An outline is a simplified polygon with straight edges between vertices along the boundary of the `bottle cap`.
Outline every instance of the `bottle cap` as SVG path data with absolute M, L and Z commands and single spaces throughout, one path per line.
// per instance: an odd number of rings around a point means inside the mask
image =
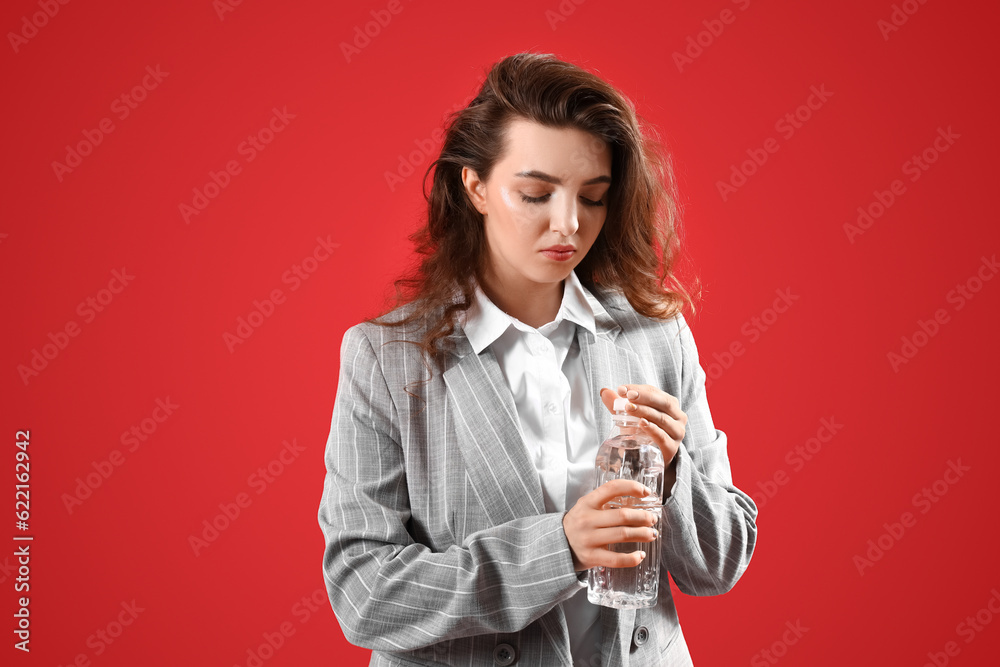
M 628 406 L 630 402 L 629 399 L 622 397 L 617 397 L 614 401 L 613 407 L 616 412 L 622 411 L 626 411 Z

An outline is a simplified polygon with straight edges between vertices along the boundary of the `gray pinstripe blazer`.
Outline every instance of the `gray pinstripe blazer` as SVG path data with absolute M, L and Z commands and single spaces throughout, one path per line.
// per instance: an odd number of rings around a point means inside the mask
M 496 647 L 512 647 L 518 666 L 572 665 L 566 621 L 559 603 L 581 590 L 587 576 L 575 572 L 560 513 L 545 514 L 540 484 L 521 437 L 513 398 L 490 347 L 477 356 L 459 327 L 450 337 L 455 345 L 441 372 L 422 385 L 412 382 L 428 377 L 417 346 L 397 341 L 419 339 L 422 333 L 362 323 L 347 329 L 342 342 L 340 376 L 325 455 L 326 475 L 318 517 L 326 541 L 322 568 L 331 603 L 346 638 L 353 644 L 374 649 L 370 665 L 506 665 Z M 692 665 L 666 577 L 667 571 L 685 595 L 718 595 L 731 589 L 748 566 L 756 540 L 756 505 L 747 494 L 733 486 L 725 433 L 713 427 L 695 342 L 682 314 L 664 323 L 638 315 L 619 292 L 586 291 L 587 298 L 596 314 L 597 337 L 578 326 L 577 338 L 594 397 L 599 443 L 612 431 L 611 416 L 599 398 L 599 388 L 634 382 L 653 385 L 678 398 L 690 421 L 677 456 L 676 481 L 663 507 L 660 597 L 656 606 L 640 610 L 600 609 L 603 632 L 602 666 Z

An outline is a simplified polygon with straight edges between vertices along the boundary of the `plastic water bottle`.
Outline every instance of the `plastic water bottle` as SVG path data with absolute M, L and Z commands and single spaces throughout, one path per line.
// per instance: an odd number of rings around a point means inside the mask
M 615 427 L 610 436 L 600 447 L 596 461 L 596 486 L 614 479 L 627 479 L 640 482 L 653 492 L 645 497 L 619 496 L 606 503 L 603 509 L 615 509 L 625 507 L 647 510 L 655 514 L 658 536 L 653 542 L 630 542 L 611 544 L 606 548 L 619 553 L 629 553 L 639 550 L 646 551 L 646 556 L 637 566 L 622 568 L 596 567 L 590 569 L 588 577 L 588 598 L 591 603 L 621 609 L 651 607 L 657 603 L 659 575 L 659 554 L 663 530 L 660 526 L 664 477 L 664 462 L 660 448 L 653 439 L 640 429 L 638 417 L 627 414 L 628 398 L 615 398 L 613 419 Z

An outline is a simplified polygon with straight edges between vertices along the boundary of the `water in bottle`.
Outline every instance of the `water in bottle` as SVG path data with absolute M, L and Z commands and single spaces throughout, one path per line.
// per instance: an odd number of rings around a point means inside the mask
M 615 509 L 625 507 L 645 510 L 654 513 L 656 520 L 652 527 L 659 532 L 654 542 L 630 542 L 611 544 L 606 547 L 615 552 L 629 553 L 639 550 L 646 551 L 646 556 L 638 566 L 622 568 L 592 567 L 588 576 L 588 599 L 593 603 L 615 608 L 626 609 L 648 607 L 656 604 L 658 591 L 660 546 L 663 532 L 660 522 L 662 507 L 664 464 L 662 454 L 656 442 L 639 428 L 639 418 L 628 414 L 625 409 L 629 401 L 625 398 L 616 398 L 614 405 L 615 413 L 613 419 L 615 428 L 599 450 L 595 465 L 597 487 L 613 479 L 637 480 L 653 492 L 644 497 L 620 496 L 605 504 L 604 509 Z

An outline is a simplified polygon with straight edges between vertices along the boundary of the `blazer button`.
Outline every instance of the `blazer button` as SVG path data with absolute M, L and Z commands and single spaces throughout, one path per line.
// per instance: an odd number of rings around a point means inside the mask
M 649 636 L 649 632 L 646 626 L 641 625 L 636 628 L 633 633 L 633 643 L 638 647 L 644 645 L 648 640 Z
M 513 664 L 516 660 L 516 652 L 513 646 L 503 643 L 496 646 L 493 653 L 493 656 L 495 664 L 501 667 L 507 667 Z

